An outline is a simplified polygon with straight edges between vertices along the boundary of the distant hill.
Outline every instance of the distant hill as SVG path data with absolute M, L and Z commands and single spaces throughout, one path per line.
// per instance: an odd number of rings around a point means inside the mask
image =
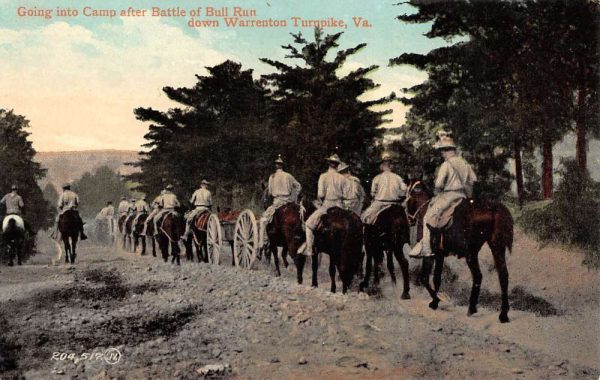
M 59 187 L 66 182 L 77 180 L 86 172 L 92 172 L 97 168 L 103 166 L 107 166 L 123 175 L 131 174 L 137 169 L 125 164 L 129 162 L 134 162 L 139 159 L 137 151 L 107 150 L 95 150 L 93 151 L 76 151 L 54 152 L 37 152 L 35 160 L 41 164 L 43 168 L 47 169 L 47 176 L 39 183 L 42 187 L 49 182 Z

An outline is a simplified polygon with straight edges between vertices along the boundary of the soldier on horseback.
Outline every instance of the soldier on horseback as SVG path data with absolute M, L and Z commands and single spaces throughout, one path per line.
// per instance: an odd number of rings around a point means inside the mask
M 165 190 L 162 190 L 160 194 L 153 200 L 151 206 L 152 206 L 152 210 L 146 219 L 144 223 L 143 229 L 141 233 L 141 236 L 145 236 L 147 233 L 147 228 L 149 223 L 154 223 L 154 220 L 156 216 L 159 212 L 162 199 L 162 195 L 164 194 Z
M 195 218 L 199 215 L 203 213 L 211 210 L 212 206 L 212 195 L 208 187 L 210 184 L 208 180 L 202 179 L 200 187 L 192 195 L 190 202 L 193 205 L 194 209 L 185 215 L 186 223 L 185 231 L 182 237 L 183 240 L 187 240 L 189 238 L 191 231 L 191 226 Z
M 326 214 L 329 209 L 336 207 L 343 208 L 343 201 L 344 197 L 348 192 L 348 184 L 346 178 L 337 171 L 341 161 L 338 155 L 335 154 L 327 158 L 329 169 L 319 177 L 318 186 L 318 200 L 321 204 L 311 215 L 306 222 L 306 241 L 300 248 L 298 252 L 310 257 L 314 254 L 313 250 L 314 242 L 314 232 L 317 228 L 321 217 Z
M 97 220 L 103 221 L 107 223 L 107 227 L 110 234 L 114 233 L 114 214 L 115 210 L 112 201 L 108 201 L 106 206 L 103 208 L 101 210 L 96 217 Z
M 269 178 L 267 190 L 268 195 L 273 198 L 273 203 L 265 211 L 260 219 L 259 238 L 259 249 L 263 247 L 267 242 L 268 237 L 266 231 L 266 227 L 272 220 L 274 215 L 278 208 L 292 202 L 296 202 L 302 188 L 299 182 L 290 174 L 283 170 L 284 162 L 280 154 L 275 161 L 276 171 Z
M 348 194 L 346 194 L 343 201 L 344 205 L 344 208 L 352 211 L 360 216 L 362 209 L 365 197 L 365 192 L 361 184 L 360 180 L 356 177 L 352 175 L 350 165 L 345 163 L 341 163 L 338 168 L 338 172 L 346 178 L 348 187 Z
M 75 192 L 71 190 L 71 184 L 63 184 L 63 191 L 59 198 L 58 203 L 59 215 L 56 222 L 58 222 L 60 218 L 65 212 L 70 211 L 74 214 L 76 218 L 79 225 L 80 239 L 83 240 L 87 239 L 83 228 L 84 224 L 81 218 L 77 209 L 79 205 L 79 200 L 78 196 Z
M 129 211 L 130 207 L 130 205 L 125 196 L 123 196 L 118 206 L 118 214 L 119 218 L 124 215 L 127 215 Z
M 135 226 L 137 222 L 138 219 L 141 215 L 148 214 L 150 209 L 148 204 L 147 201 L 147 197 L 148 196 L 144 195 L 137 201 L 136 201 L 134 206 L 135 208 L 135 217 L 132 224 Z
M 17 216 L 22 224 L 22 228 L 32 233 L 32 232 L 27 222 L 22 218 L 23 211 L 25 206 L 22 197 L 18 193 L 18 185 L 11 185 L 11 192 L 7 194 L 0 200 L 0 204 L 5 205 L 5 217 L 2 224 L 2 230 L 5 224 L 4 220 L 7 220 L 9 216 L 13 215 Z
M 443 227 L 436 224 L 441 215 L 459 200 L 471 197 L 474 183 L 478 180 L 471 166 L 462 157 L 457 154 L 457 148 L 449 132 L 441 131 L 437 135 L 439 141 L 433 146 L 440 151 L 444 161 L 438 170 L 435 181 L 435 188 L 434 192 L 436 196 L 432 198 L 424 218 L 426 225 L 436 228 Z M 422 240 L 413 247 L 408 256 L 415 258 L 430 257 L 433 255 L 431 245 L 431 233 L 429 228 L 423 228 L 423 235 Z
M 401 203 L 406 194 L 407 187 L 403 179 L 392 171 L 392 160 L 390 154 L 384 154 L 380 165 L 381 173 L 372 180 L 371 193 L 373 200 L 371 204 L 364 212 L 361 217 L 363 223 L 373 225 L 376 221 L 379 214 L 386 209 L 395 204 Z
M 172 191 L 174 187 L 170 184 L 166 186 L 163 194 L 161 195 L 159 204 L 160 210 L 154 218 L 154 223 L 155 231 L 159 230 L 157 224 L 162 217 L 171 212 L 175 212 L 176 208 L 180 207 L 180 203 L 176 195 Z

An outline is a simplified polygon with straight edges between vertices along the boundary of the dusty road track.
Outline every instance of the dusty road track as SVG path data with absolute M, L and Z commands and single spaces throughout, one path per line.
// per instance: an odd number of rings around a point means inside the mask
M 32 379 L 199 378 L 197 369 L 207 364 L 229 363 L 232 369 L 224 377 L 262 379 L 290 379 L 469 378 L 582 378 L 597 379 L 600 373 L 597 285 L 590 285 L 581 290 L 558 288 L 551 278 L 545 282 L 532 275 L 532 268 L 517 269 L 531 261 L 539 271 L 552 271 L 556 265 L 549 261 L 543 265 L 528 253 L 516 252 L 512 257 L 511 285 L 513 302 L 524 311 L 511 310 L 512 324 L 498 324 L 495 296 L 496 277 L 494 272 L 484 272 L 489 307 L 482 307 L 475 317 L 467 318 L 464 303 L 464 282 L 445 283 L 452 301 L 435 312 L 427 308 L 428 299 L 421 288 L 413 286 L 413 300 L 400 301 L 400 288 L 394 289 L 385 278 L 381 297 L 361 298 L 354 292 L 346 296 L 330 294 L 324 264 L 319 289 L 296 286 L 292 270 L 277 278 L 262 264 L 254 271 L 238 270 L 227 265 L 215 266 L 186 262 L 176 267 L 153 258 L 88 246 L 82 248 L 77 266 L 42 264 L 51 257 L 40 255 L 33 260 L 38 264 L 0 268 L 0 370 L 0 378 L 23 377 Z M 111 365 L 104 360 L 80 360 L 83 353 L 100 354 L 112 346 L 121 352 L 120 362 Z M 456 262 L 451 267 L 465 280 L 464 263 Z M 597 272 L 578 276 L 580 282 L 597 280 Z M 75 354 L 76 358 L 63 360 L 56 353 Z M 547 286 L 534 297 L 537 281 Z M 521 249 L 529 250 L 525 240 Z

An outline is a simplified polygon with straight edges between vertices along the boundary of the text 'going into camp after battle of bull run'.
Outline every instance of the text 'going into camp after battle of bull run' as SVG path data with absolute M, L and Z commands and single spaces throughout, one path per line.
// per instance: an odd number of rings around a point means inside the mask
M 373 26 L 368 19 L 358 16 L 352 16 L 348 19 L 330 16 L 313 19 L 305 18 L 300 16 L 272 17 L 262 17 L 256 9 L 238 6 L 228 7 L 216 7 L 208 6 L 188 8 L 182 7 L 159 7 L 139 8 L 131 6 L 124 8 L 101 8 L 89 6 L 75 7 L 68 7 L 58 6 L 54 8 L 32 7 L 20 6 L 16 8 L 17 16 L 23 18 L 41 18 L 47 20 L 84 17 L 105 18 L 142 18 L 146 17 L 153 18 L 184 18 L 188 26 L 192 28 L 216 28 L 221 27 L 238 28 L 283 28 L 287 27 L 302 28 L 312 28 L 316 27 L 344 29 L 348 27 L 369 28 Z

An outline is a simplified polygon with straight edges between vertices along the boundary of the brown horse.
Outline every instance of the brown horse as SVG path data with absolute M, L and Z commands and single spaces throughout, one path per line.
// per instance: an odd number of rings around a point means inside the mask
M 209 263 L 208 254 L 208 247 L 207 242 L 208 238 L 207 234 L 208 222 L 210 215 L 210 211 L 205 211 L 195 216 L 191 225 L 191 234 L 189 239 L 184 242 L 186 250 L 186 256 L 188 260 L 193 261 L 193 252 L 195 247 L 198 262 Z
M 179 213 L 173 212 L 169 212 L 157 221 L 158 230 L 156 236 L 163 259 L 166 263 L 168 261 L 169 253 L 169 246 L 171 247 L 172 263 L 176 263 L 180 266 L 180 252 L 179 241 L 185 230 L 185 222 Z
M 499 279 L 501 291 L 501 311 L 499 317 L 500 322 L 504 323 L 509 322 L 508 281 L 509 276 L 505 259 L 506 250 L 512 251 L 513 235 L 513 219 L 507 208 L 501 204 L 479 199 L 466 199 L 455 209 L 452 226 L 448 230 L 432 229 L 431 244 L 434 257 L 424 259 L 419 281 L 427 288 L 432 300 L 429 305 L 433 310 L 437 309 L 440 300 L 437 295 L 441 284 L 441 276 L 445 257 L 452 253 L 456 254 L 460 258 L 464 256 L 472 274 L 472 286 L 469 303 L 468 316 L 476 313 L 482 278 L 482 274 L 479 265 L 478 254 L 483 245 L 487 243 L 491 249 Z M 407 202 L 407 211 L 412 222 L 422 221 L 427 209 L 431 194 L 421 181 L 413 181 L 409 187 L 409 196 Z M 429 278 L 433 268 L 433 288 L 431 288 Z
M 402 249 L 405 243 L 410 243 L 409 226 L 404 208 L 399 204 L 393 204 L 379 214 L 374 225 L 364 225 L 364 241 L 367 258 L 365 277 L 360 286 L 361 291 L 369 286 L 369 281 L 373 265 L 374 265 L 374 283 L 378 285 L 380 278 L 379 270 L 383 261 L 384 252 L 387 258 L 387 265 L 393 284 L 396 285 L 396 278 L 394 268 L 394 256 L 399 263 L 403 277 L 403 288 L 402 299 L 410 299 L 409 265 Z
M 273 215 L 273 220 L 266 226 L 266 232 L 268 239 L 268 244 L 263 248 L 268 254 L 267 261 L 271 255 L 274 260 L 277 276 L 281 275 L 279 263 L 278 247 L 282 247 L 282 259 L 286 268 L 288 265 L 286 257 L 289 254 L 296 264 L 297 270 L 297 277 L 298 283 L 302 284 L 302 271 L 298 269 L 298 257 L 297 253 L 298 249 L 303 243 L 305 239 L 305 234 L 303 230 L 303 219 L 307 218 L 316 209 L 311 203 L 302 201 L 304 212 L 304 216 L 301 215 L 301 206 L 296 203 L 288 203 L 278 208 Z
M 81 224 L 79 216 L 75 210 L 68 210 L 59 216 L 58 229 L 65 248 L 65 263 L 75 264 L 77 242 L 81 231 Z
M 133 251 L 136 252 L 138 246 L 140 243 L 142 248 L 141 255 L 146 255 L 146 236 L 141 235 L 144 227 L 145 222 L 148 216 L 148 213 L 141 213 L 134 222 L 136 222 L 134 226 L 132 226 L 133 244 Z
M 362 223 L 359 217 L 353 212 L 336 207 L 328 209 L 327 213 L 321 219 L 319 228 L 315 232 L 315 253 L 312 257 L 312 286 L 317 287 L 318 285 L 317 275 L 318 269 L 318 253 L 322 252 L 328 254 L 330 258 L 329 271 L 331 282 L 331 292 L 336 293 L 336 283 L 335 278 L 336 270 L 339 271 L 342 282 L 342 292 L 346 293 L 350 286 L 362 263 L 364 257 L 362 249 L 363 241 Z M 302 272 L 306 256 L 298 255 L 298 273 Z
M 128 234 L 127 233 L 127 226 L 126 226 L 129 215 L 121 215 L 118 219 L 117 224 L 119 233 L 122 235 L 123 239 L 122 245 L 122 249 L 125 250 L 127 249 Z

